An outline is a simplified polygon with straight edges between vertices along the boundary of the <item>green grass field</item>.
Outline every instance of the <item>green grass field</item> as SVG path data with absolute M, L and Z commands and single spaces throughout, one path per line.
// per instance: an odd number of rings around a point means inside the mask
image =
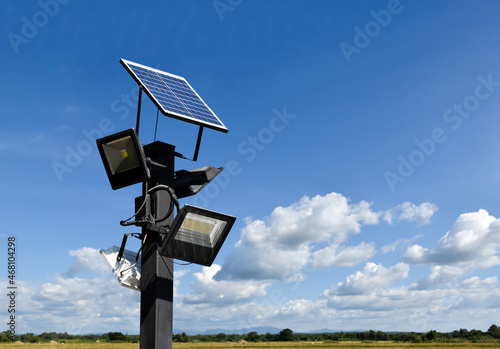
M 213 343 L 173 343 L 173 349 L 193 349 L 224 348 L 269 348 L 274 349 L 297 348 L 344 348 L 349 349 L 372 348 L 394 348 L 392 349 L 405 348 L 441 349 L 450 348 L 500 348 L 500 343 L 458 343 L 454 344 L 446 343 L 423 343 L 419 344 L 409 343 L 383 342 L 273 342 L 251 343 Z M 123 343 L 83 343 L 51 344 L 45 343 L 43 344 L 30 344 L 29 347 L 34 346 L 38 349 L 55 349 L 60 346 L 66 349 L 139 349 L 139 344 Z M 0 349 L 4 349 L 23 348 L 28 346 L 27 344 L 5 343 L 1 343 Z

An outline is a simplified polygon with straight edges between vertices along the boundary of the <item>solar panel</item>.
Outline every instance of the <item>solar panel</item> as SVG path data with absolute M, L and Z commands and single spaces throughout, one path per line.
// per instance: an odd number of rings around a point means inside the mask
M 152 68 L 122 59 L 120 61 L 127 71 L 131 74 L 134 79 L 150 98 L 164 115 L 220 131 L 225 132 L 229 132 L 226 127 L 183 77 L 178 76 Z

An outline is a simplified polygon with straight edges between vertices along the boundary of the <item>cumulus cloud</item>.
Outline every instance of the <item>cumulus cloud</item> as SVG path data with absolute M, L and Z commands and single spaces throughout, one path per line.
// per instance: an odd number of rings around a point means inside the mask
M 73 261 L 65 276 L 68 277 L 73 277 L 79 273 L 86 273 L 95 272 L 101 275 L 104 275 L 110 272 L 106 264 L 102 262 L 103 260 L 99 253 L 99 251 L 92 248 L 84 247 L 77 250 L 71 250 L 67 253 L 72 257 L 76 257 L 76 261 Z
M 278 207 L 266 219 L 248 219 L 234 251 L 227 256 L 222 267 L 218 265 L 203 268 L 191 278 L 189 269 L 176 270 L 174 281 L 174 312 L 176 327 L 180 329 L 193 329 L 193 323 L 200 324 L 200 331 L 212 328 L 246 328 L 269 325 L 291 328 L 295 331 L 320 329 L 324 327 L 346 329 L 370 328 L 385 330 L 455 330 L 447 327 L 450 318 L 477 328 L 488 328 L 490 319 L 500 316 L 500 291 L 498 277 L 463 277 L 472 270 L 498 265 L 499 235 L 500 222 L 483 210 L 462 215 L 434 247 L 425 247 L 415 244 L 407 248 L 402 261 L 389 267 L 369 261 L 377 252 L 375 243 L 354 237 L 367 224 L 379 224 L 381 220 L 387 220 L 386 212 L 391 212 L 394 222 L 409 221 L 421 224 L 428 221 L 437 208 L 404 203 L 389 211 L 375 211 L 368 202 L 352 203 L 340 194 L 333 193 L 324 196 L 306 197 L 287 207 Z M 75 259 L 67 272 L 39 285 L 22 283 L 19 308 L 23 310 L 23 332 L 56 331 L 74 333 L 102 332 L 102 328 L 131 333 L 139 329 L 139 293 L 120 286 L 95 248 L 82 248 L 68 253 Z M 362 264 L 359 270 L 316 291 L 319 299 L 296 299 L 301 287 L 314 288 L 320 278 L 324 281 L 338 276 L 339 268 L 326 269 L 332 266 L 354 267 Z M 411 264 L 430 265 L 428 278 L 415 282 L 410 277 Z M 397 239 L 394 243 L 382 247 L 382 252 L 394 252 L 414 242 L 418 237 Z M 189 277 L 190 289 L 183 294 L 177 292 L 180 283 Z M 312 272 L 324 273 L 319 277 L 311 277 Z M 307 276 L 315 281 L 303 283 Z
M 178 291 L 181 280 L 181 278 L 190 272 L 190 270 L 188 269 L 184 269 L 182 270 L 175 270 L 174 273 L 174 298 L 179 298 L 183 296 L 179 291 Z
M 259 246 L 263 244 L 270 244 L 277 245 L 285 249 L 294 249 L 312 241 L 326 241 L 343 242 L 351 234 L 360 232 L 361 224 L 379 224 L 379 214 L 371 210 L 371 204 L 364 201 L 356 204 L 350 204 L 347 198 L 337 193 L 331 193 L 324 196 L 316 196 L 312 198 L 305 196 L 298 202 L 286 207 L 276 207 L 267 221 L 255 220 L 249 220 L 242 234 L 242 240 L 251 245 Z
M 215 279 L 222 269 L 217 265 L 203 268 L 201 272 L 194 274 L 190 293 L 176 295 L 177 299 L 174 303 L 174 319 L 176 328 L 184 330 L 224 328 L 235 329 L 269 325 L 301 331 L 319 329 L 327 326 L 334 329 L 355 330 L 362 328 L 373 328 L 383 330 L 410 330 L 425 331 L 438 328 L 443 331 L 457 329 L 456 324 L 465 324 L 469 327 L 487 329 L 492 319 L 500 317 L 500 288 L 497 276 L 481 278 L 477 276 L 451 283 L 460 275 L 462 267 L 454 265 L 432 265 L 429 279 L 409 285 L 404 283 L 409 277 L 410 266 L 405 262 L 390 266 L 368 262 L 363 268 L 321 293 L 319 299 L 304 299 L 295 297 L 300 287 L 314 288 L 314 283 L 277 283 L 267 280 Z M 40 285 L 19 282 L 19 309 L 23 309 L 22 320 L 22 332 L 39 332 L 98 333 L 104 330 L 136 333 L 139 328 L 139 293 L 120 286 L 95 249 L 83 248 L 69 252 L 75 259 L 68 272 Z M 334 255 L 349 261 L 351 252 L 369 249 L 369 244 L 362 243 L 354 246 L 337 245 Z M 175 272 L 175 286 L 190 273 L 187 268 Z M 313 251 L 320 251 L 326 247 L 314 245 Z M 450 317 L 455 320 L 450 324 Z
M 400 263 L 390 267 L 385 267 L 379 264 L 367 263 L 362 271 L 348 276 L 345 281 L 322 293 L 320 300 L 300 299 L 292 299 L 288 300 L 284 297 L 272 297 L 270 293 L 258 303 L 248 302 L 228 304 L 223 307 L 216 307 L 210 303 L 192 303 L 177 305 L 175 312 L 177 326 L 188 327 L 190 322 L 205 323 L 212 323 L 213 328 L 247 328 L 272 324 L 278 327 L 295 329 L 294 331 L 324 328 L 326 323 L 331 328 L 356 330 L 360 328 L 374 328 L 382 330 L 419 330 L 424 331 L 439 328 L 446 330 L 457 330 L 456 323 L 467 324 L 475 328 L 487 328 L 490 324 L 491 318 L 500 315 L 500 291 L 497 277 L 482 278 L 474 277 L 459 283 L 455 287 L 439 288 L 431 290 L 417 290 L 408 286 L 396 286 L 408 276 L 408 265 Z M 456 321 L 450 325 L 450 316 Z
M 410 267 L 404 263 L 399 263 L 390 268 L 384 268 L 381 264 L 367 263 L 363 269 L 363 271 L 359 271 L 347 277 L 345 282 L 340 282 L 332 289 L 323 293 L 322 296 L 327 297 L 338 295 L 354 295 L 367 294 L 378 288 L 384 288 L 389 286 L 396 281 L 406 278 Z
M 337 295 L 331 295 L 328 299 L 327 305 L 331 308 L 344 311 L 357 311 L 361 314 L 368 314 L 371 312 L 384 312 L 396 314 L 402 311 L 409 313 L 414 312 L 421 312 L 423 308 L 427 312 L 430 306 L 438 300 L 450 299 L 450 297 L 456 296 L 456 292 L 452 290 L 411 291 L 404 287 L 399 288 L 378 288 L 365 294 Z M 399 315 L 399 319 L 406 317 Z
M 452 282 L 465 274 L 466 270 L 463 268 L 444 265 L 446 266 L 432 266 L 430 274 L 428 278 L 421 280 L 415 284 L 411 285 L 411 288 L 421 290 L 433 288 L 438 287 L 444 285 L 451 284 Z
M 368 260 L 375 255 L 376 249 L 374 243 L 367 243 L 363 242 L 358 245 L 345 247 L 346 246 L 338 246 L 332 245 L 312 253 L 311 258 L 311 263 L 312 267 L 317 269 L 324 268 L 334 265 L 341 266 L 354 266 L 359 264 L 364 261 Z
M 463 292 L 463 296 L 456 305 L 456 309 L 472 309 L 475 307 L 479 309 L 484 308 L 488 303 L 494 308 L 493 304 L 500 304 L 500 290 L 498 287 L 498 277 L 489 277 L 482 280 L 479 277 L 475 276 L 463 281 L 458 285 L 459 289 Z
M 366 265 L 358 275 L 352 273 L 341 285 L 350 285 L 342 291 L 340 284 L 324 292 L 319 300 L 303 299 L 292 299 L 288 300 L 284 297 L 272 297 L 270 293 L 258 303 L 248 302 L 229 304 L 223 307 L 215 307 L 209 303 L 177 304 L 174 312 L 176 324 L 181 328 L 188 328 L 193 322 L 207 324 L 211 324 L 211 328 L 246 328 L 269 325 L 284 328 L 292 328 L 295 332 L 325 328 L 355 330 L 362 328 L 371 328 L 379 330 L 426 331 L 437 328 L 447 332 L 459 328 L 457 324 L 467 324 L 470 328 L 487 329 L 491 324 L 491 320 L 500 316 L 500 290 L 496 276 L 482 279 L 475 277 L 463 281 L 451 287 L 428 290 L 417 290 L 407 286 L 396 285 L 406 279 L 407 271 L 403 262 L 390 267 L 372 264 Z M 372 288 L 368 284 L 372 281 L 376 283 Z
M 497 277 L 488 277 L 484 279 L 475 276 L 456 284 L 452 287 L 427 289 L 417 289 L 414 284 L 407 286 L 395 286 L 396 283 L 407 278 L 409 267 L 406 263 L 401 263 L 389 268 L 371 263 L 367 263 L 364 269 L 347 277 L 345 281 L 322 293 L 320 297 L 326 299 L 328 308 L 335 312 L 337 318 L 348 318 L 355 317 L 359 321 L 372 321 L 371 328 L 379 324 L 380 328 L 396 328 L 403 330 L 419 328 L 426 330 L 438 327 L 447 330 L 457 329 L 449 326 L 450 318 L 454 319 L 453 323 L 481 324 L 478 328 L 487 328 L 490 317 L 500 313 L 498 305 L 500 301 L 500 290 Z M 431 274 L 431 279 L 445 278 L 448 274 L 450 279 L 457 271 L 452 268 L 437 268 Z M 435 282 L 434 287 L 440 282 Z
M 376 249 L 374 242 L 363 242 L 351 247 L 347 242 L 351 236 L 360 233 L 362 225 L 379 225 L 381 215 L 387 221 L 392 223 L 392 218 L 395 214 L 398 221 L 405 220 L 421 224 L 428 223 L 437 207 L 430 203 L 423 203 L 418 206 L 407 202 L 387 211 L 373 211 L 371 203 L 364 201 L 352 204 L 349 199 L 338 193 L 331 193 L 324 196 L 304 197 L 297 202 L 287 207 L 278 207 L 273 210 L 270 216 L 264 219 L 247 219 L 240 238 L 232 253 L 226 257 L 220 271 L 215 276 L 216 280 L 231 279 L 247 280 L 252 279 L 285 281 L 303 279 L 302 271 L 304 267 L 325 268 L 333 266 L 354 266 L 366 261 L 375 255 Z
M 69 254 L 76 259 L 65 274 L 53 276 L 51 280 L 40 285 L 32 285 L 24 282 L 20 287 L 19 308 L 23 310 L 22 318 L 23 332 L 41 332 L 46 331 L 67 332 L 72 334 L 93 333 L 101 333 L 103 328 L 112 328 L 118 330 L 125 330 L 129 328 L 139 328 L 139 292 L 121 287 L 96 249 L 84 247 L 78 250 L 70 251 Z M 92 278 L 85 278 L 83 274 L 88 274 Z
M 463 267 L 469 270 L 489 267 L 500 264 L 500 258 L 496 255 L 500 249 L 500 221 L 484 210 L 480 210 L 476 212 L 461 214 L 451 229 L 439 240 L 438 244 L 435 248 L 429 249 L 419 245 L 414 245 L 408 248 L 403 257 L 403 260 L 411 264 L 446 265 Z
M 417 224 L 422 225 L 429 224 L 432 217 L 438 210 L 438 208 L 434 203 L 425 202 L 419 205 L 418 206 L 414 204 L 409 202 L 404 203 L 399 205 L 393 209 L 386 211 L 383 215 L 383 219 L 390 224 L 392 224 L 394 220 L 401 221 L 417 222 Z
M 399 249 L 404 248 L 402 247 L 407 246 L 412 243 L 416 240 L 422 237 L 422 235 L 417 235 L 411 238 L 407 239 L 404 238 L 400 239 L 399 239 L 392 243 L 381 247 L 381 252 L 385 254 L 390 252 L 394 252 Z
M 324 196 L 304 197 L 299 201 L 287 207 L 277 207 L 266 220 L 257 220 L 247 219 L 247 224 L 242 233 L 241 238 L 234 250 L 225 260 L 221 270 L 216 277 L 220 279 L 253 279 L 282 280 L 301 279 L 300 270 L 309 263 L 316 267 L 326 267 L 337 263 L 341 265 L 353 265 L 372 256 L 374 252 L 373 244 L 366 243 L 353 247 L 340 246 L 352 235 L 360 232 L 362 224 L 378 224 L 380 213 L 373 211 L 370 203 L 363 201 L 353 204 L 345 197 L 337 193 L 331 193 Z M 361 253 L 363 257 L 354 254 Z M 320 262 L 319 256 L 323 258 Z
M 217 281 L 213 279 L 214 275 L 219 271 L 221 267 L 215 264 L 210 267 L 203 267 L 202 272 L 194 274 L 196 280 L 191 283 L 192 292 L 184 296 L 184 304 L 196 304 L 207 303 L 215 305 L 225 305 L 246 302 L 252 299 L 266 296 L 265 288 L 271 284 L 269 282 L 255 281 L 225 281 L 227 280 Z

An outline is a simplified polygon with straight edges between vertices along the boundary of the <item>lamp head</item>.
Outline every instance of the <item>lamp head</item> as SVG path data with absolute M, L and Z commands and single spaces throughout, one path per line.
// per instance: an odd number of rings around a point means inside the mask
M 182 198 L 197 194 L 200 191 L 209 183 L 220 173 L 222 172 L 223 168 L 217 168 L 210 166 L 207 166 L 190 171 L 180 170 L 175 172 L 175 178 L 171 186 L 175 191 L 177 197 Z
M 147 181 L 150 177 L 150 173 L 147 166 L 145 153 L 138 137 L 134 128 L 101 138 L 96 141 L 99 151 L 102 160 L 109 180 L 111 185 L 114 190 L 134 184 Z
M 118 263 L 117 256 L 119 253 L 119 248 L 116 246 L 112 246 L 106 250 L 100 249 L 99 252 L 106 261 L 109 267 L 115 276 L 120 285 L 139 291 L 141 290 L 141 256 L 136 262 L 136 253 L 125 249 L 122 252 L 122 258 Z
M 185 205 L 178 213 L 173 222 L 170 231 L 170 238 L 164 239 L 163 245 L 160 254 L 170 257 L 206 266 L 211 266 L 229 232 L 236 219 L 235 217 L 189 205 Z

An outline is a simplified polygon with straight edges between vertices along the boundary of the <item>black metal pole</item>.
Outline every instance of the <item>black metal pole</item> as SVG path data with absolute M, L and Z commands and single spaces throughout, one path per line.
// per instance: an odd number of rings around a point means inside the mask
M 194 155 L 193 157 L 193 161 L 196 162 L 197 160 L 198 155 L 201 142 L 202 135 L 203 133 L 203 128 L 204 127 L 200 126 L 197 139 Z
M 138 104 L 137 116 L 136 123 L 136 129 L 137 135 L 139 135 L 140 117 L 141 108 L 142 96 L 142 88 L 140 85 L 139 89 Z
M 173 261 L 169 258 L 159 255 L 159 249 L 165 236 L 155 232 L 148 231 L 147 228 L 142 228 L 142 235 L 145 240 L 143 247 L 141 262 L 141 302 L 140 349 L 172 349 L 173 304 Z M 155 167 L 151 169 L 151 177 L 147 186 L 143 185 L 143 197 L 147 197 L 147 188 L 150 189 L 159 184 L 167 185 L 171 184 L 174 178 L 174 153 L 175 147 L 161 142 L 155 142 L 144 147 L 146 155 L 154 161 L 166 166 L 165 168 Z M 169 209 L 171 199 L 169 193 L 163 190 L 155 192 L 147 203 L 144 212 L 153 214 L 155 218 L 163 218 Z M 170 216 L 161 222 L 162 226 L 170 225 L 174 216 L 173 211 Z M 144 198 L 138 198 L 141 202 Z

